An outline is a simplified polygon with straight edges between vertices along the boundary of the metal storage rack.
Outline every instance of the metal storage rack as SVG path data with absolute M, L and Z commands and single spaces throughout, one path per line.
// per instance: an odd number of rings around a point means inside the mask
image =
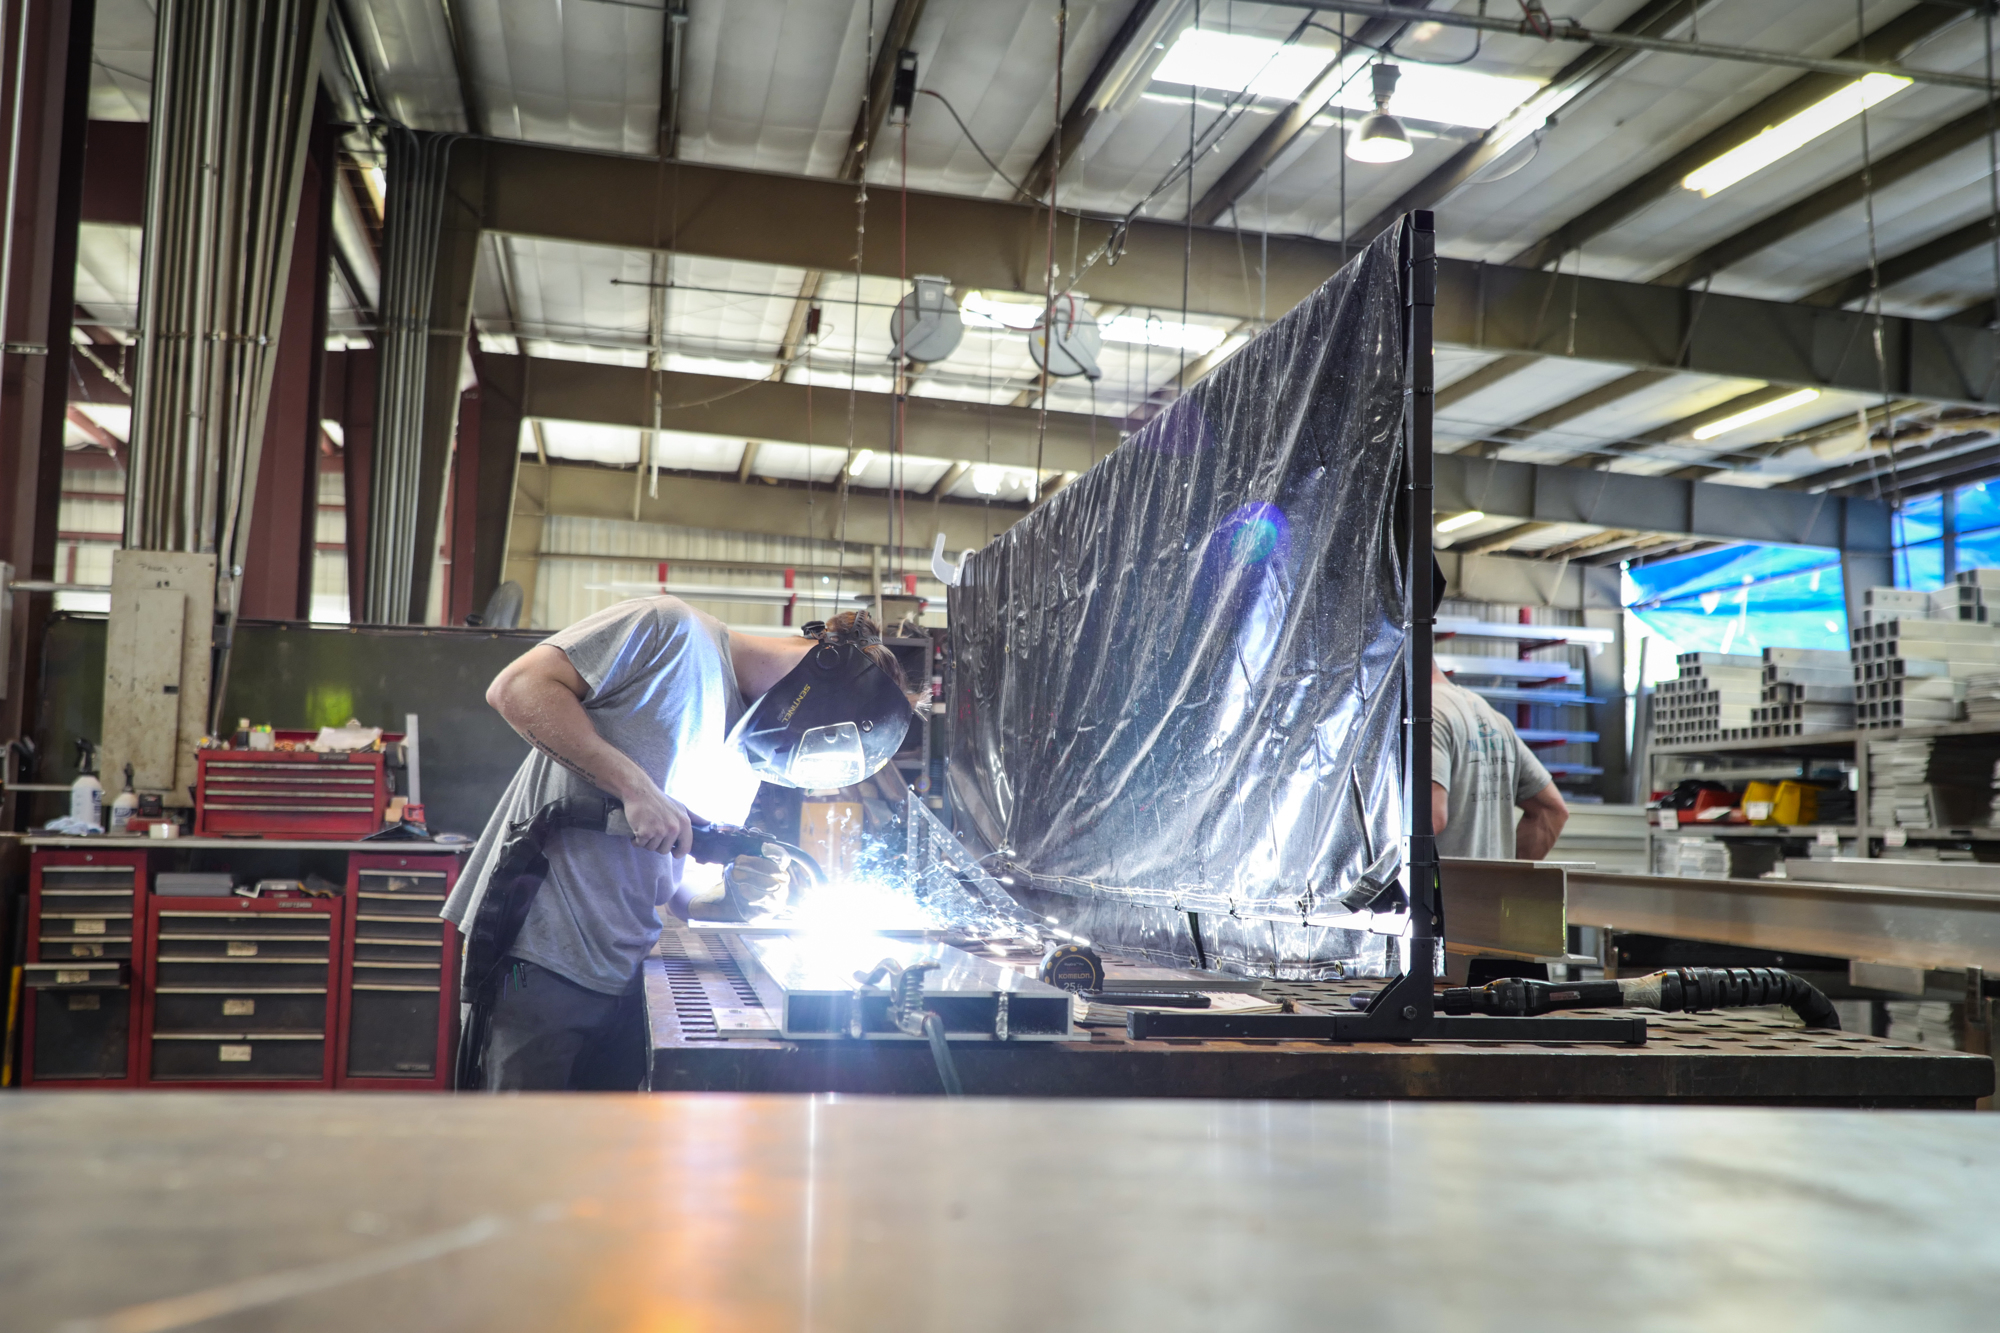
M 1587 644 L 1595 654 L 1614 641 L 1616 632 L 1608 628 L 1485 621 L 1463 616 L 1440 616 L 1436 621 L 1436 639 L 1441 642 L 1459 637 L 1512 641 L 1516 647 L 1516 658 L 1465 658 L 1444 652 L 1437 655 L 1441 667 L 1466 689 L 1497 705 L 1515 705 L 1517 733 L 1531 748 L 1542 749 L 1571 744 L 1597 744 L 1601 737 L 1594 731 L 1530 727 L 1525 710 L 1528 706 L 1581 707 L 1604 701 L 1583 691 L 1580 671 L 1566 663 L 1536 661 L 1530 654 L 1544 648 Z M 1550 772 L 1558 777 L 1601 775 L 1601 765 L 1550 764 Z M 1456 680 L 1457 675 L 1485 677 L 1506 683 L 1485 685 L 1465 684 Z
M 1670 830 L 1656 825 L 1649 830 L 1648 859 L 1651 863 L 1654 842 L 1659 836 L 1803 839 L 1822 842 L 1853 839 L 1857 856 L 1877 856 L 1877 842 L 1884 837 L 1899 838 L 1904 843 L 2000 841 L 2000 828 L 1965 826 L 1921 828 L 1871 827 L 1868 813 L 1870 782 L 1868 742 L 1986 736 L 2000 737 L 2000 724 L 1982 721 L 1963 721 L 1897 728 L 1853 729 L 1798 736 L 1649 746 L 1647 755 L 1649 788 L 1658 791 L 1657 760 L 1668 757 L 1680 757 L 1837 759 L 1849 762 L 1855 774 L 1856 822 L 1852 824 L 1819 824 L 1807 826 L 1684 824 Z

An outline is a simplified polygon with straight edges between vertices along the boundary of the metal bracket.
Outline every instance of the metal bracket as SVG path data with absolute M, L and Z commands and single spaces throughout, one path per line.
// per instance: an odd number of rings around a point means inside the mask
M 862 992 L 876 988 L 885 977 L 890 978 L 888 1018 L 897 1030 L 911 1036 L 926 1036 L 924 1023 L 923 976 L 939 966 L 934 962 L 921 962 L 904 967 L 893 959 L 885 958 L 866 974 L 857 971 L 854 975 L 859 984 L 850 1018 L 850 1035 L 861 1037 L 859 1003 Z

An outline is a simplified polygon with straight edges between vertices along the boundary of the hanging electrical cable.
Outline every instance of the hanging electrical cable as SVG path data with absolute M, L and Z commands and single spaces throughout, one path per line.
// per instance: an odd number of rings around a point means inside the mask
M 1862 189 L 1868 246 L 1869 294 L 1867 306 L 1872 307 L 1871 338 L 1876 362 L 1881 403 L 1885 410 L 1890 402 L 1888 383 L 1878 243 L 1873 196 L 1872 157 L 1868 105 L 1863 99 L 1859 119 L 1862 153 Z M 1900 508 L 1901 496 L 1892 426 L 1887 444 L 1892 507 Z M 1857 58 L 1863 58 L 1866 37 L 1865 0 L 1856 0 L 1857 42 L 1855 47 Z
M 1126 233 L 1142 211 L 1182 181 L 1183 175 L 1192 173 L 1198 160 L 1232 128 L 1236 114 L 1255 101 L 1258 95 L 1250 91 L 1283 52 L 1295 46 L 1312 24 L 1309 16 L 1303 20 L 1267 55 L 1265 60 L 1246 82 L 1244 89 L 1228 95 L 1216 115 L 1200 133 L 1192 150 L 1176 161 L 1144 196 L 1129 208 L 1112 226 L 1106 237 L 1069 277 L 1064 294 L 1074 289 L 1080 278 L 1102 260 L 1114 266 L 1123 252 Z M 1353 78 L 1351 74 L 1332 95 L 1337 96 Z
M 840 602 L 844 592 L 848 527 L 849 468 L 855 455 L 860 319 L 859 314 L 866 226 L 867 180 L 867 155 L 872 155 L 873 139 L 872 135 L 863 146 L 864 159 L 856 176 L 856 238 L 854 252 L 854 282 L 850 344 L 846 447 L 838 478 L 839 496 L 837 517 L 840 555 L 835 601 Z M 872 70 L 876 61 L 874 0 L 868 0 L 861 103 L 863 122 L 872 125 L 872 79 L 867 71 Z
M 1057 350 L 1055 323 L 1055 236 L 1061 156 L 1063 66 L 1066 55 L 1068 0 L 1058 0 L 1053 123 L 1058 128 L 1053 140 L 1055 154 L 1051 162 L 1045 261 L 1045 302 L 1041 331 L 1043 349 L 1036 435 L 1036 464 L 1031 500 L 1039 500 L 1042 487 L 1049 391 L 1052 380 L 1051 369 Z

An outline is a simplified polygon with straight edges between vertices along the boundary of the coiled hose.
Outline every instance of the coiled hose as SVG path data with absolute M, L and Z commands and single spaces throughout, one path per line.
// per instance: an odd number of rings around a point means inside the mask
M 1811 1029 L 1838 1029 L 1842 1026 L 1833 1004 L 1816 987 L 1783 969 L 1682 967 L 1635 978 L 1555 983 L 1523 978 L 1498 979 L 1484 987 L 1448 988 L 1438 993 L 1437 1008 L 1441 1013 L 1533 1016 L 1559 1010 L 1632 1007 L 1691 1013 L 1718 1009 L 1786 1005 Z

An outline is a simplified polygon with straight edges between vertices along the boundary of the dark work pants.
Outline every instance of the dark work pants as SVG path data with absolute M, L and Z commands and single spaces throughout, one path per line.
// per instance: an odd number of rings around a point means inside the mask
M 587 989 L 532 963 L 510 957 L 491 1020 L 485 1062 L 487 1091 L 601 1090 L 606 1091 L 645 1090 L 649 1081 L 650 1045 L 642 978 L 637 976 L 623 994 L 614 996 Z

